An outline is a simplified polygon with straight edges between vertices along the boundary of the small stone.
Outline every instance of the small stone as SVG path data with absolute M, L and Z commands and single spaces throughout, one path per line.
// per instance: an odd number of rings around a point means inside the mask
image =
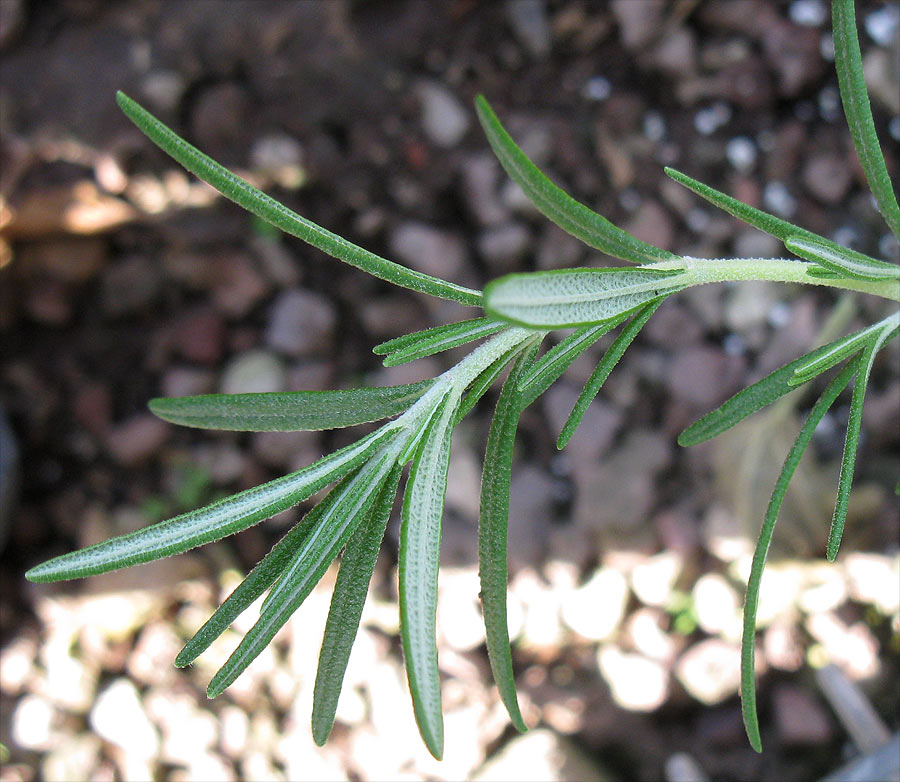
M 671 216 L 663 206 L 654 200 L 648 200 L 642 202 L 637 211 L 628 221 L 625 226 L 625 230 L 644 242 L 664 249 L 671 248 L 674 235 L 674 228 Z
M 692 589 L 692 597 L 698 623 L 703 630 L 712 635 L 721 634 L 728 638 L 736 638 L 740 637 L 741 619 L 741 610 L 740 599 L 736 591 L 722 575 L 715 573 L 707 573 L 699 578 Z
M 658 662 L 647 658 L 641 655 L 624 652 L 614 645 L 605 645 L 599 651 L 597 657 L 600 670 L 611 691 L 613 698 L 618 705 L 630 711 L 652 711 L 663 705 L 668 695 L 669 685 L 669 676 L 667 668 Z
M 704 704 L 711 705 L 718 703 L 737 693 L 740 680 L 740 650 L 737 644 L 713 638 L 702 641 L 690 647 L 679 660 L 676 667 L 676 676 L 691 696 Z
M 660 609 L 646 607 L 637 609 L 629 617 L 622 633 L 633 645 L 636 651 L 651 659 L 667 664 L 671 663 L 678 651 L 679 644 L 676 638 L 666 632 L 664 628 L 666 621 L 666 614 Z
M 819 52 L 820 31 L 809 27 L 801 27 L 779 19 L 777 23 L 770 26 L 761 40 L 767 59 L 777 73 L 776 83 L 780 95 L 784 97 L 795 97 L 818 78 L 824 69 L 824 64 Z
M 594 641 L 605 640 L 613 634 L 624 616 L 628 595 L 628 587 L 625 577 L 620 571 L 610 568 L 601 568 L 583 585 L 567 596 L 562 605 L 561 616 L 566 625 L 584 638 Z
M 659 68 L 677 78 L 683 78 L 694 73 L 697 65 L 697 42 L 696 35 L 689 27 L 679 26 L 658 41 L 650 52 L 654 63 Z
M 265 297 L 269 290 L 269 285 L 266 279 L 257 269 L 249 257 L 236 253 L 230 253 L 219 257 L 214 265 L 212 284 L 212 296 L 217 309 L 230 318 L 237 319 L 244 317 Z
M 486 229 L 478 238 L 478 250 L 489 266 L 493 274 L 514 270 L 531 245 L 531 235 L 527 228 L 519 223 L 507 223 Z
M 211 371 L 194 367 L 178 366 L 171 366 L 166 369 L 161 381 L 161 392 L 163 396 L 172 397 L 188 396 L 211 393 L 215 390 L 215 375 Z
M 419 83 L 416 91 L 421 105 L 421 119 L 424 132 L 430 141 L 439 146 L 447 148 L 455 146 L 461 141 L 468 129 L 470 122 L 469 114 L 456 96 L 444 85 L 438 82 L 431 81 Z
M 642 48 L 651 41 L 660 27 L 665 7 L 663 0 L 642 0 L 638 3 L 631 0 L 612 0 L 611 9 L 617 21 L 622 42 L 627 49 L 634 50 Z
M 900 12 L 897 7 L 891 4 L 887 4 L 879 9 L 866 14 L 864 22 L 865 29 L 870 38 L 880 46 L 887 48 L 894 44 L 900 24 Z
M 298 463 L 309 463 L 315 460 L 321 452 L 318 432 L 292 431 L 290 432 L 254 432 L 252 438 L 252 451 L 259 461 L 269 467 L 277 469 L 289 469 Z
M 190 361 L 210 366 L 216 364 L 222 356 L 226 331 L 225 324 L 220 315 L 209 307 L 203 307 L 185 313 L 176 323 L 173 336 L 174 347 L 181 356 Z
M 852 172 L 845 159 L 840 159 L 831 155 L 813 156 L 804 164 L 802 175 L 803 181 L 807 189 L 811 194 L 825 203 L 834 204 L 839 203 L 847 193 L 852 183 Z
M 168 437 L 170 430 L 169 424 L 150 414 L 139 413 L 113 426 L 106 436 L 105 445 L 112 457 L 121 464 L 128 467 L 134 467 L 145 461 L 158 452 Z
M 337 320 L 333 304 L 323 296 L 303 289 L 295 289 L 281 292 L 272 305 L 268 326 L 265 333 L 265 341 L 268 346 L 290 356 L 298 357 L 327 352 L 333 338 Z
M 514 779 L 523 782 L 564 782 L 568 780 L 579 780 L 583 782 L 608 782 L 612 777 L 597 765 L 593 759 L 569 739 L 560 736 L 546 728 L 537 728 L 514 738 L 495 754 L 472 776 L 473 782 L 507 782 Z
M 140 256 L 133 256 L 106 268 L 102 278 L 102 299 L 105 312 L 113 316 L 121 316 L 139 311 L 149 306 L 156 300 L 162 289 L 162 279 L 155 267 L 148 259 Z
M 250 153 L 250 157 L 254 167 L 271 177 L 279 185 L 287 189 L 295 189 L 300 187 L 306 179 L 306 174 L 303 167 L 304 156 L 302 147 L 295 138 L 286 134 L 271 134 L 261 137 L 255 141 Z
M 466 203 L 472 214 L 481 225 L 493 225 L 504 221 L 508 215 L 508 209 L 500 202 L 499 187 L 501 169 L 495 158 L 487 153 L 468 156 L 461 165 L 461 184 Z
M 900 555 L 891 556 L 857 552 L 853 552 L 843 555 L 843 564 L 851 598 L 860 603 L 876 606 L 882 615 L 887 616 L 897 613 L 900 608 Z M 892 402 L 896 406 L 896 396 Z
M 285 383 L 285 369 L 280 359 L 272 352 L 261 349 L 253 349 L 233 357 L 224 369 L 220 385 L 220 392 L 226 394 L 283 391 Z
M 148 760 L 154 757 L 159 751 L 159 736 L 155 728 L 145 713 L 137 689 L 129 680 L 122 678 L 116 680 L 99 695 L 90 714 L 90 723 L 95 733 L 105 740 L 120 747 L 137 758 Z
M 673 396 L 695 407 L 708 408 L 724 400 L 733 392 L 743 376 L 744 368 L 744 361 L 741 357 L 726 355 L 723 351 L 704 346 L 687 347 L 675 353 L 666 376 L 670 391 Z
M 41 764 L 42 778 L 50 780 L 84 780 L 97 778 L 92 773 L 100 761 L 102 750 L 102 742 L 97 737 L 90 734 L 80 734 L 82 735 L 61 737 L 59 742 L 55 744 L 52 751 L 45 756 Z
M 17 260 L 27 274 L 44 275 L 63 282 L 86 282 L 95 276 L 104 266 L 108 254 L 106 241 L 95 237 L 69 237 L 65 240 L 49 239 L 26 243 L 17 255 Z
M 11 732 L 16 744 L 25 749 L 35 751 L 44 751 L 50 749 L 54 742 L 54 725 L 56 721 L 56 711 L 49 701 L 37 695 L 29 694 L 20 699 L 12 715 L 12 721 Z
M 157 112 L 166 113 L 175 111 L 187 86 L 184 77 L 176 71 L 159 69 L 149 72 L 143 79 L 141 85 L 141 93 L 147 101 Z
M 542 59 L 549 53 L 551 45 L 550 30 L 547 18 L 546 0 L 506 0 L 505 7 L 508 20 L 517 38 L 534 58 Z
M 811 744 L 823 744 L 832 737 L 832 724 L 821 704 L 806 691 L 798 687 L 787 684 L 780 684 L 773 694 L 774 721 L 781 741 L 786 745 Z
M 631 575 L 632 588 L 639 599 L 646 605 L 663 607 L 667 604 L 684 565 L 684 559 L 682 555 L 676 552 L 662 552 L 649 558 L 635 567 Z
M 439 580 L 438 603 L 438 629 L 441 639 L 451 648 L 461 652 L 471 652 L 484 642 L 485 629 L 478 597 L 480 589 L 478 570 L 473 566 L 465 567 L 442 567 Z
M 250 101 L 247 93 L 237 82 L 218 82 L 204 89 L 191 103 L 192 111 L 190 121 L 191 131 L 197 145 L 215 157 L 220 157 L 222 152 L 239 145 L 245 137 L 249 123 Z
M 457 279 L 466 265 L 467 257 L 465 247 L 461 239 L 455 234 L 443 231 L 421 222 L 407 221 L 399 225 L 391 232 L 389 243 L 392 256 L 405 265 L 423 272 L 446 279 Z

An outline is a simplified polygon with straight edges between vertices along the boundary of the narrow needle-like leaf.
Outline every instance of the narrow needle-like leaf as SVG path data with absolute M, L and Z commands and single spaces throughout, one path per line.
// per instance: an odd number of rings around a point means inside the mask
M 303 541 L 319 522 L 329 503 L 324 500 L 310 510 L 299 523 L 294 526 L 253 569 L 187 643 L 175 659 L 175 666 L 182 667 L 189 665 L 213 643 L 232 623 L 246 609 L 281 576 Z M 338 491 L 350 476 L 345 476 L 331 492 Z
M 523 407 L 518 390 L 519 381 L 537 349 L 536 345 L 521 353 L 504 384 L 498 400 L 488 437 L 481 488 L 481 500 L 479 524 L 479 572 L 487 648 L 492 671 L 502 700 L 515 727 L 521 731 L 527 730 L 518 705 L 511 655 L 507 615 L 507 543 L 509 519 L 510 479 L 516 430 Z
M 530 344 L 526 342 L 516 346 L 507 351 L 493 362 L 478 375 L 467 390 L 457 411 L 455 419 L 454 426 L 460 422 L 475 406 L 514 357 Z M 544 333 L 537 333 L 534 338 L 538 343 L 544 338 Z
M 582 390 L 557 440 L 557 448 L 562 449 L 569 441 L 576 430 L 588 408 L 612 370 L 645 324 L 662 303 L 663 299 L 657 299 L 644 306 L 625 327 L 606 352 Z
M 201 428 L 237 431 L 309 431 L 342 428 L 389 417 L 404 411 L 427 391 L 434 381 L 428 380 L 416 383 L 389 387 L 365 387 L 342 390 L 231 394 L 214 394 L 175 398 L 158 398 L 150 401 L 149 408 L 157 416 L 172 423 Z
M 766 560 L 774 529 L 789 483 L 817 426 L 838 396 L 859 368 L 859 360 L 854 360 L 846 365 L 836 377 L 831 381 L 813 407 L 799 433 L 786 459 L 771 496 L 754 554 L 744 603 L 741 666 L 741 697 L 743 717 L 746 731 L 752 747 L 759 753 L 762 749 L 756 705 L 755 667 L 755 632 L 761 582 Z
M 129 119 L 158 146 L 189 171 L 212 186 L 225 196 L 256 216 L 289 234 L 297 237 L 328 254 L 379 278 L 405 288 L 470 305 L 481 305 L 481 294 L 477 291 L 412 270 L 374 254 L 321 227 L 302 217 L 223 167 L 181 138 L 137 103 L 123 93 L 117 92 L 117 103 Z
M 518 386 L 519 392 L 523 398 L 523 407 L 525 407 L 546 391 L 572 363 L 578 357 L 599 339 L 627 318 L 626 313 L 593 326 L 582 327 L 554 346 L 522 372 Z
M 457 347 L 493 334 L 508 327 L 507 323 L 484 317 L 436 327 L 404 336 L 380 345 L 373 349 L 375 353 L 386 354 L 383 366 L 395 366 Z
M 848 278 L 875 281 L 900 279 L 900 265 L 883 262 L 847 248 L 840 252 L 836 251 L 833 246 L 814 240 L 803 237 L 790 237 L 784 243 L 787 249 L 797 255 L 820 265 L 829 271 Z
M 852 395 L 838 486 L 838 491 L 826 549 L 826 556 L 829 561 L 834 561 L 839 549 L 845 524 L 859 441 L 864 400 L 868 382 L 876 356 L 883 346 L 898 334 L 898 329 L 886 327 L 871 343 L 864 348 L 860 356 L 860 369 L 857 375 Z
M 533 164 L 506 131 L 485 98 L 479 94 L 476 99 L 476 108 L 479 119 L 490 144 L 507 173 L 522 189 L 539 211 L 566 231 L 590 246 L 615 257 L 638 264 L 675 259 L 673 254 L 639 240 L 573 198 L 557 186 Z
M 440 684 L 435 633 L 441 527 L 453 421 L 458 400 L 451 396 L 444 399 L 429 424 L 413 462 L 403 500 L 399 555 L 399 587 L 401 638 L 410 690 L 416 719 L 422 737 L 433 757 L 441 759 L 443 751 L 443 727 Z
M 29 580 L 39 582 L 66 580 L 95 575 L 181 553 L 245 529 L 303 501 L 319 490 L 334 482 L 367 459 L 377 447 L 396 434 L 396 430 L 383 428 L 297 472 L 244 491 L 200 509 L 180 515 L 152 526 L 57 557 L 32 568 L 25 574 Z
M 314 739 L 320 747 L 324 744 L 332 729 L 341 689 L 352 646 L 357 634 L 360 620 L 369 585 L 396 494 L 401 474 L 401 467 L 396 465 L 386 481 L 369 517 L 361 522 L 347 544 L 341 563 L 333 594 L 319 657 L 312 712 L 312 731 Z
M 239 676 L 267 645 L 309 594 L 370 509 L 394 465 L 396 457 L 396 449 L 389 445 L 376 454 L 335 492 L 331 492 L 325 500 L 328 504 L 316 527 L 304 540 L 275 587 L 259 619 L 244 637 L 236 649 L 210 682 L 207 691 L 209 698 L 216 698 Z
M 552 329 L 594 325 L 634 311 L 646 304 L 685 287 L 685 273 L 680 270 L 663 270 L 650 267 L 632 268 L 605 268 L 556 269 L 552 271 L 508 275 L 488 284 L 485 290 L 485 308 L 492 316 L 530 328 Z
M 855 147 L 872 193 L 886 222 L 895 236 L 900 238 L 900 208 L 890 180 L 875 129 L 865 82 L 861 53 L 856 29 L 854 0 L 832 0 L 833 35 L 835 52 L 835 64 L 843 106 Z

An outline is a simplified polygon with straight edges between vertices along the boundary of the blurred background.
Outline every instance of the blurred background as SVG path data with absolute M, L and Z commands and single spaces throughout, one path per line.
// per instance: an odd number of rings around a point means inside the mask
M 0 0 L 0 456 L 0 734 L 3 780 L 537 779 L 802 780 L 819 778 L 872 751 L 899 727 L 900 583 L 895 485 L 900 469 L 900 353 L 894 344 L 873 371 L 845 542 L 836 565 L 823 562 L 848 404 L 845 398 L 822 424 L 793 484 L 776 532 L 760 608 L 759 697 L 765 752 L 756 756 L 744 738 L 737 692 L 740 614 L 750 554 L 778 468 L 814 395 L 802 391 L 714 442 L 685 451 L 674 443 L 679 430 L 739 389 L 814 346 L 823 327 L 836 335 L 875 319 L 883 304 L 800 287 L 754 284 L 694 288 L 666 302 L 616 369 L 565 452 L 554 450 L 557 431 L 606 343 L 600 343 L 523 416 L 513 477 L 510 528 L 510 620 L 520 701 L 532 733 L 516 735 L 491 683 L 477 598 L 476 526 L 481 459 L 495 391 L 456 431 L 444 523 L 438 626 L 446 729 L 445 761 L 432 760 L 417 737 L 399 651 L 396 575 L 397 518 L 389 526 L 329 744 L 316 749 L 309 732 L 311 690 L 334 569 L 249 671 L 214 703 L 205 697 L 205 684 L 253 621 L 251 608 L 190 670 L 171 665 L 182 644 L 297 517 L 295 509 L 226 541 L 162 562 L 82 582 L 37 586 L 24 582 L 23 571 L 48 557 L 137 528 L 303 466 L 358 433 L 242 434 L 188 431 L 153 419 L 145 405 L 153 396 L 402 383 L 435 375 L 461 357 L 452 352 L 385 371 L 371 346 L 407 331 L 471 316 L 471 310 L 390 287 L 272 230 L 198 183 L 151 145 L 116 109 L 114 91 L 121 88 L 196 145 L 319 224 L 400 263 L 473 287 L 509 271 L 610 264 L 537 214 L 496 164 L 474 116 L 473 97 L 483 92 L 524 150 L 564 189 L 645 240 L 686 255 L 782 256 L 779 243 L 719 212 L 664 177 L 665 165 L 877 257 L 897 260 L 898 249 L 872 205 L 841 114 L 825 0 L 594 3 L 577 0 L 282 2 L 230 0 Z M 861 2 L 857 14 L 876 123 L 893 174 L 900 131 L 900 13 L 895 3 Z

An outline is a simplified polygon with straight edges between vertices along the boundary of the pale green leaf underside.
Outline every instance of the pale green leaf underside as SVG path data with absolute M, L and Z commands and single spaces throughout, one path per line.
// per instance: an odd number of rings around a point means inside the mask
M 605 218 L 574 199 L 556 185 L 532 163 L 509 135 L 484 97 L 480 95 L 476 97 L 476 111 L 489 143 L 509 176 L 519 185 L 538 210 L 564 230 L 590 246 L 615 257 L 639 264 L 676 259 L 673 254 L 643 242 L 617 227 Z
M 647 303 L 685 287 L 685 273 L 679 270 L 657 270 L 647 267 L 638 269 L 624 268 L 577 269 L 509 275 L 489 283 L 485 290 L 485 308 L 493 316 L 520 325 L 533 328 L 563 328 L 596 324 L 633 311 Z
M 181 553 L 245 529 L 303 501 L 319 490 L 334 482 L 367 459 L 374 450 L 396 432 L 383 428 L 297 472 L 244 491 L 200 509 L 183 514 L 143 529 L 52 559 L 33 568 L 26 573 L 28 580 L 42 582 L 72 579 L 95 575 Z
M 207 691 L 210 698 L 217 697 L 238 677 L 269 643 L 309 594 L 370 509 L 395 463 L 396 452 L 388 446 L 375 455 L 352 476 L 329 494 L 324 502 L 326 506 L 315 528 L 305 537 L 273 589 L 258 620 L 243 638 L 237 648 L 210 682 Z
M 428 380 L 417 383 L 388 387 L 368 387 L 340 390 L 234 394 L 214 394 L 175 398 L 158 398 L 150 401 L 149 408 L 157 416 L 172 423 L 193 427 L 237 431 L 308 431 L 340 428 L 382 419 L 401 413 L 425 393 L 434 381 Z
M 784 243 L 788 250 L 797 255 L 820 265 L 829 271 L 854 279 L 877 281 L 895 279 L 900 279 L 900 266 L 883 262 L 844 247 L 839 252 L 834 246 L 803 237 L 796 236 L 787 238 Z
M 507 327 L 507 323 L 484 317 L 432 328 L 392 340 L 375 347 L 374 353 L 387 354 L 383 366 L 394 366 L 451 349 L 491 335 Z
M 399 555 L 399 581 L 401 638 L 410 690 L 416 719 L 423 740 L 434 757 L 441 759 L 443 751 L 443 725 L 436 641 L 436 611 L 442 516 L 448 468 L 452 427 L 458 400 L 451 396 L 443 400 L 431 420 L 413 461 L 403 500 Z
M 193 174 L 248 211 L 285 232 L 297 237 L 328 254 L 374 276 L 405 288 L 470 305 L 481 305 L 481 294 L 477 291 L 409 269 L 366 250 L 302 217 L 223 167 L 188 143 L 125 94 L 117 92 L 117 103 L 126 116 L 159 147 Z
M 855 147 L 870 188 L 883 217 L 894 235 L 900 240 L 900 208 L 890 180 L 875 129 L 865 82 L 861 53 L 856 29 L 854 0 L 832 0 L 833 35 L 835 51 L 835 64 L 844 111 Z

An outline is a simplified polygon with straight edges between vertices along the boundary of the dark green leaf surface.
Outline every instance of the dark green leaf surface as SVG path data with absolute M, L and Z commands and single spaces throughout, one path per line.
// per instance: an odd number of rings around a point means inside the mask
M 230 394 L 214 394 L 175 398 L 158 398 L 150 401 L 149 408 L 158 417 L 175 424 L 200 428 L 236 431 L 311 431 L 341 428 L 382 419 L 404 412 L 433 385 L 433 379 L 417 383 L 388 387 L 365 387 L 341 390 Z
M 546 329 L 576 327 L 597 324 L 634 311 L 646 304 L 685 287 L 685 273 L 679 270 L 660 270 L 649 267 L 633 268 L 583 268 L 508 275 L 488 284 L 484 292 L 486 310 L 493 316 L 525 327 Z
M 405 288 L 470 305 L 480 306 L 482 296 L 479 292 L 407 268 L 376 255 L 321 227 L 302 217 L 223 167 L 181 138 L 129 97 L 118 91 L 117 103 L 128 118 L 160 148 L 193 174 L 248 211 L 285 232 L 297 237 L 328 254 L 379 278 Z
M 826 556 L 829 561 L 834 561 L 838 552 L 845 524 L 859 441 L 864 400 L 868 382 L 875 359 L 879 351 L 899 333 L 897 327 L 892 330 L 885 328 L 874 340 L 865 347 L 860 356 L 860 369 L 857 375 L 852 395 L 838 486 L 838 492 L 826 549 Z
M 454 426 L 460 422 L 475 406 L 514 357 L 532 343 L 525 343 L 513 347 L 487 367 L 479 374 L 468 388 L 457 411 Z M 533 338 L 536 344 L 540 342 L 544 335 L 539 333 Z
M 604 355 L 580 394 L 557 440 L 557 448 L 563 449 L 576 430 L 589 406 L 598 393 L 610 373 L 642 328 L 662 303 L 663 299 L 658 299 L 644 306 L 625 327 Z
M 332 598 L 319 658 L 314 693 L 312 716 L 312 731 L 314 739 L 319 746 L 323 745 L 331 732 L 344 677 L 373 572 L 401 476 L 401 467 L 397 464 L 387 479 L 369 517 L 361 522 L 347 544 L 341 563 Z
M 431 420 L 413 461 L 403 500 L 399 555 L 399 580 L 401 639 L 416 719 L 422 737 L 433 757 L 441 759 L 443 751 L 443 724 L 435 632 L 441 529 L 453 421 L 457 402 L 449 397 L 444 399 Z
M 311 509 L 300 522 L 291 529 L 253 569 L 187 643 L 175 659 L 175 666 L 182 667 L 189 665 L 213 643 L 234 621 L 237 617 L 278 580 L 302 543 L 319 522 L 328 504 L 323 502 Z M 349 476 L 345 476 L 332 491 L 338 491 Z
M 396 433 L 382 429 L 294 473 L 244 491 L 195 511 L 189 512 L 140 530 L 52 559 L 33 568 L 25 574 L 29 580 L 41 582 L 64 580 L 91 576 L 177 554 L 245 529 L 303 501 L 319 490 L 334 482 L 367 459 L 375 449 Z
M 870 188 L 884 218 L 894 235 L 900 240 L 900 208 L 890 180 L 875 129 L 865 82 L 862 60 L 856 28 L 854 0 L 832 0 L 832 12 L 835 64 L 843 106 L 855 147 Z
M 861 350 L 864 345 L 878 339 L 880 333 L 884 328 L 886 321 L 882 321 L 831 343 L 828 350 L 818 351 L 816 356 L 796 367 L 793 378 L 788 382 L 794 386 L 801 385 Z
M 509 519 L 510 482 L 515 436 L 523 406 L 517 387 L 536 350 L 536 344 L 520 355 L 505 382 L 497 403 L 487 442 L 482 481 L 479 526 L 479 572 L 487 648 L 492 671 L 502 700 L 515 727 L 521 731 L 527 730 L 518 705 L 511 655 L 507 616 L 507 543 Z
M 832 355 L 836 348 L 849 338 L 841 337 L 783 366 L 756 383 L 742 390 L 727 400 L 717 408 L 699 419 L 681 433 L 678 439 L 679 444 L 683 446 L 695 445 L 717 436 L 748 416 L 773 402 L 798 387 L 793 382 L 797 370 L 814 366 L 821 357 Z
M 797 255 L 822 266 L 829 271 L 843 277 L 854 279 L 877 281 L 893 279 L 900 279 L 900 266 L 883 262 L 847 248 L 842 248 L 842 252 L 835 251 L 834 246 L 803 237 L 790 237 L 783 242 L 788 250 Z
M 429 329 L 392 340 L 375 347 L 374 352 L 388 354 L 384 361 L 384 366 L 395 366 L 457 347 L 493 334 L 507 327 L 507 323 L 489 318 L 478 318 Z
M 240 675 L 269 643 L 309 594 L 362 520 L 369 512 L 395 463 L 396 452 L 388 446 L 376 454 L 336 491 L 332 491 L 325 500 L 326 506 L 316 527 L 303 541 L 275 587 L 259 619 L 244 637 L 236 649 L 210 682 L 207 692 L 210 698 L 217 697 Z
M 490 144 L 507 173 L 522 189 L 539 211 L 566 231 L 590 246 L 615 257 L 639 264 L 676 259 L 672 253 L 642 242 L 573 198 L 557 186 L 532 163 L 509 135 L 484 97 L 480 95 L 476 97 L 476 108 L 479 119 Z
M 755 669 L 755 640 L 756 620 L 762 576 L 775 525 L 790 481 L 802 456 L 810 441 L 817 425 L 859 368 L 859 360 L 850 363 L 831 381 L 813 407 L 786 459 L 773 491 L 764 519 L 752 562 L 744 605 L 741 664 L 741 697 L 743 717 L 746 731 L 751 744 L 758 753 L 762 751 L 756 704 Z

